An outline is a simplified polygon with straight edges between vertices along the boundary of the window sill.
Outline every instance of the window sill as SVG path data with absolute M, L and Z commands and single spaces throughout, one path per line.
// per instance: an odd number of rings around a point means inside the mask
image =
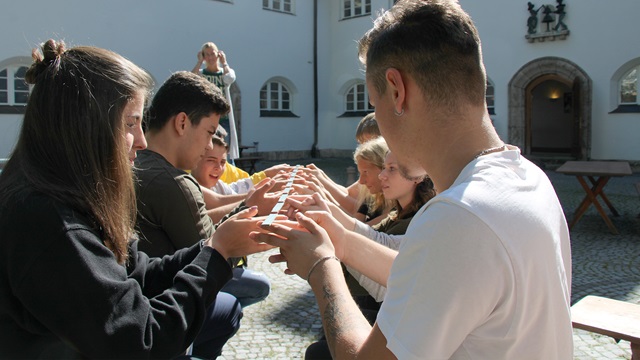
M 269 11 L 282 14 L 293 15 L 295 16 L 296 15 L 292 12 L 288 12 L 283 10 L 279 10 L 270 8 L 267 8 L 263 7 L 263 10 Z
M 0 114 L 24 114 L 26 111 L 26 105 L 0 105 Z
M 287 111 L 269 111 L 261 110 L 260 113 L 260 117 L 269 117 L 290 118 L 298 118 L 300 117 L 296 115 L 290 111 L 286 110 Z
M 347 111 L 337 117 L 340 118 L 344 118 L 359 117 L 363 117 L 367 115 L 372 112 L 374 111 L 372 110 L 370 111 Z
M 613 111 L 609 112 L 609 114 L 622 113 L 640 113 L 640 105 L 636 104 L 631 105 L 631 104 L 627 105 L 620 105 L 615 109 Z
M 339 20 L 342 21 L 349 20 L 359 18 L 371 16 L 371 13 L 367 13 L 369 14 L 364 14 L 351 16 L 347 17 L 343 17 Z

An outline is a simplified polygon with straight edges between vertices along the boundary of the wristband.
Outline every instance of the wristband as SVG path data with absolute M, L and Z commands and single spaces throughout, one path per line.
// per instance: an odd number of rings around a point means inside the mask
M 307 280 L 308 282 L 312 273 L 319 264 L 325 261 L 330 259 L 334 259 L 340 262 L 339 258 L 334 255 L 329 255 L 331 256 L 326 256 L 319 259 L 312 265 L 308 273 L 307 278 Z
M 226 63 L 222 64 L 222 67 L 228 67 L 228 65 L 229 64 Z

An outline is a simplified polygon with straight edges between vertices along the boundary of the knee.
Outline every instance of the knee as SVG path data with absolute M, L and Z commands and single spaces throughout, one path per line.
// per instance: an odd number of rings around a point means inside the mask
M 263 274 L 259 274 L 255 283 L 256 295 L 258 296 L 255 296 L 263 299 L 267 297 L 270 293 L 271 287 L 270 281 L 267 276 Z
M 216 299 L 216 303 L 220 305 L 218 308 L 222 313 L 215 316 L 220 323 L 220 325 L 225 329 L 220 331 L 229 335 L 229 337 L 233 336 L 240 328 L 241 320 L 243 316 L 242 306 L 241 305 L 237 298 L 232 295 L 226 293 L 220 292 Z

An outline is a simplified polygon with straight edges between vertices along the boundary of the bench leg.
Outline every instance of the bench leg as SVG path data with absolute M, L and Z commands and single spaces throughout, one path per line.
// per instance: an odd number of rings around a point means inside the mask
M 631 347 L 632 355 L 631 359 L 634 360 L 640 360 L 640 343 L 631 343 Z

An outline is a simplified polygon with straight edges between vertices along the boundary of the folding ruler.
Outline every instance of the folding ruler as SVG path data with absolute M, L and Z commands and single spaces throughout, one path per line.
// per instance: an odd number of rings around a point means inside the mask
M 293 185 L 295 176 L 300 166 L 301 165 L 296 165 L 294 169 L 290 174 L 287 182 L 284 189 L 282 190 L 282 194 L 266 219 L 262 224 L 264 226 L 270 226 L 276 218 L 283 206 L 286 199 L 290 193 L 293 189 Z

